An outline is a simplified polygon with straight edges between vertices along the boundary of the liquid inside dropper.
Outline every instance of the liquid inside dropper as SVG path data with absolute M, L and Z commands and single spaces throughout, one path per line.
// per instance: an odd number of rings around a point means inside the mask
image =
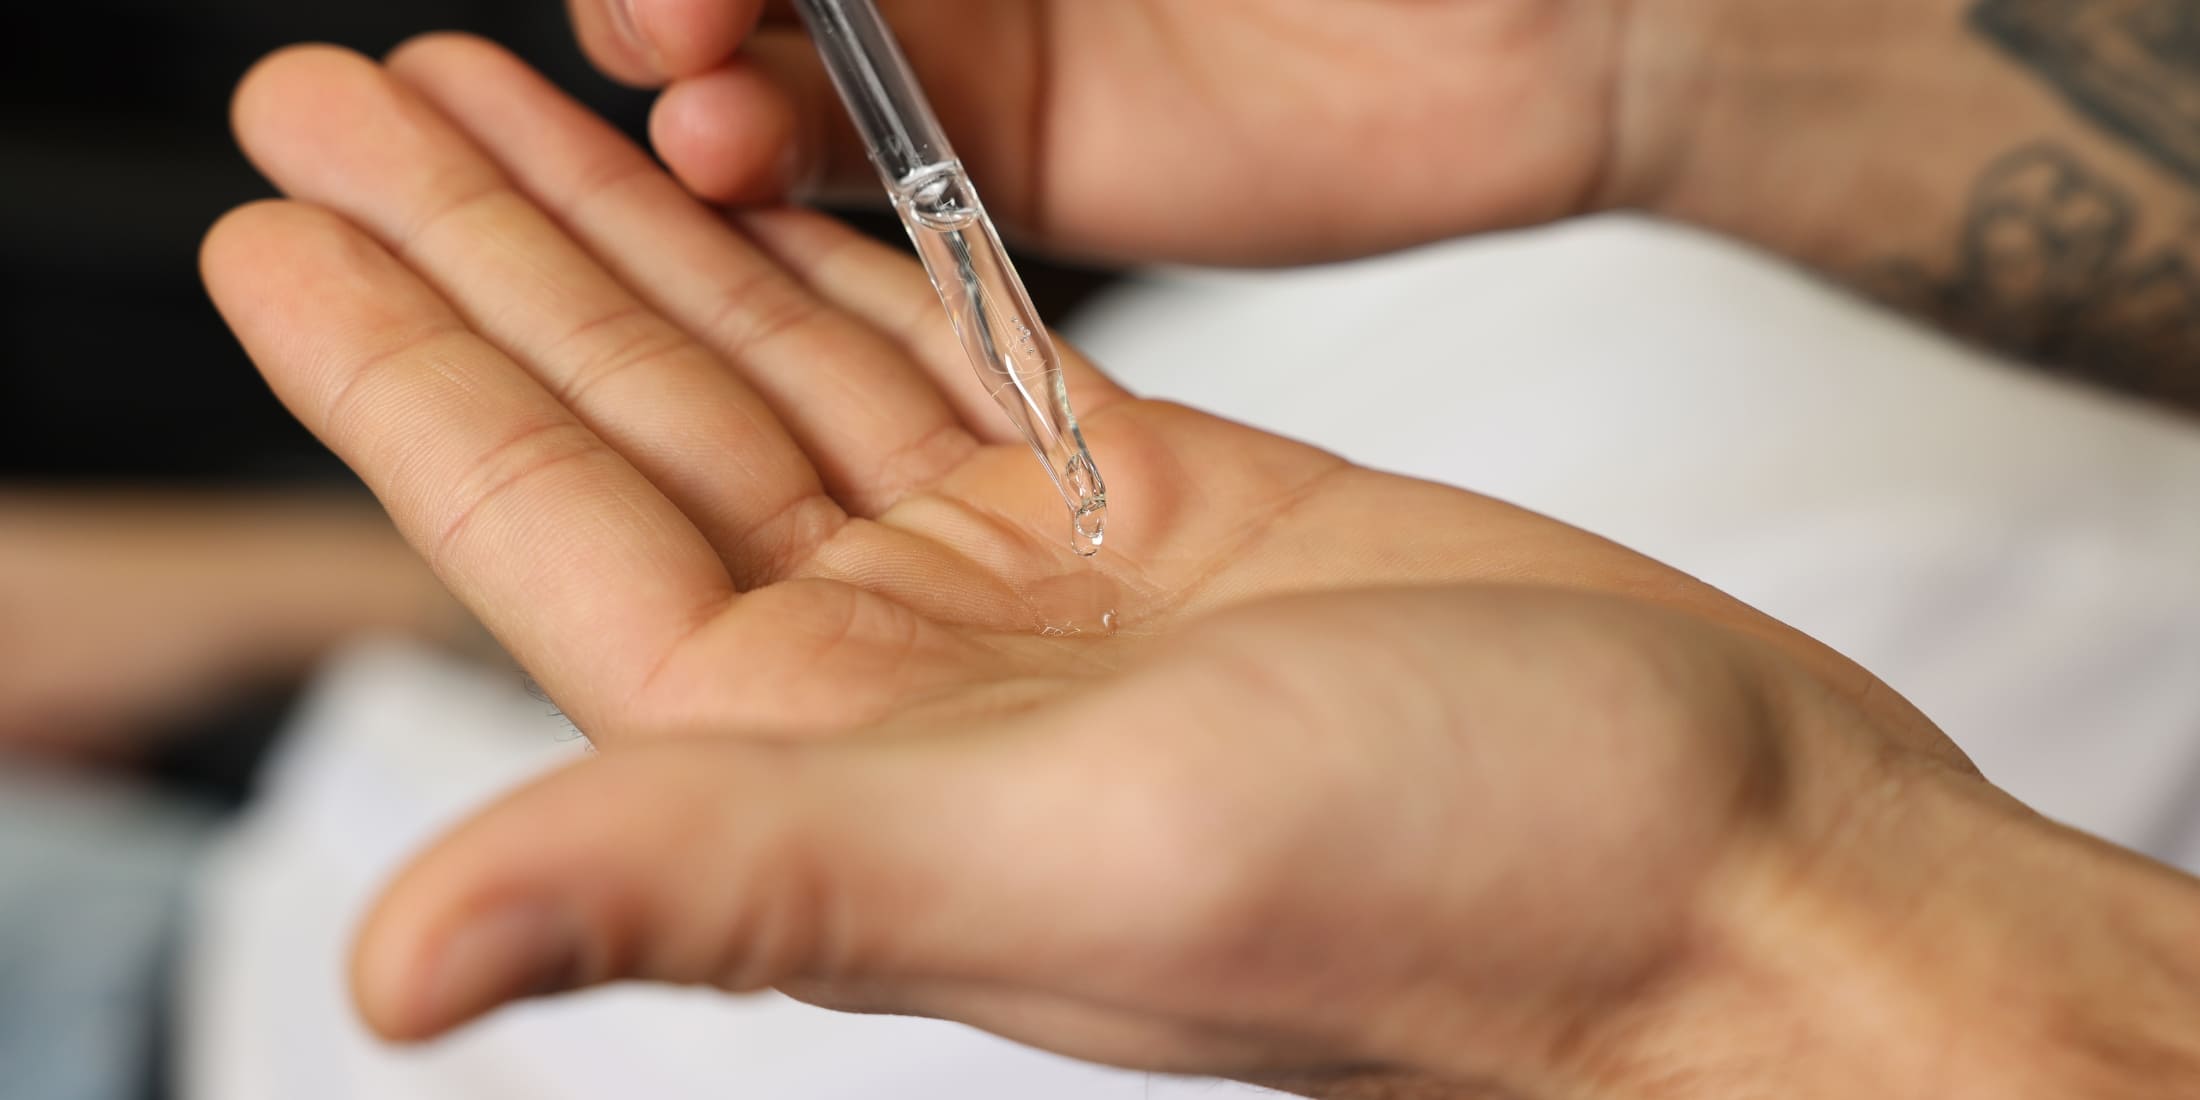
M 895 188 L 895 204 L 979 377 L 1042 462 L 1070 513 L 1073 549 L 1082 556 L 1095 555 L 1104 543 L 1108 504 L 1105 484 L 1080 433 L 1056 351 L 959 161 L 918 172 Z

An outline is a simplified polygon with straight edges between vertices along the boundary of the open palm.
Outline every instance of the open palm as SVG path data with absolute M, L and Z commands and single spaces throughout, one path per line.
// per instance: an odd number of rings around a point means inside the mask
M 1277 595 L 1329 589 L 1481 580 L 1566 586 L 1640 597 L 1772 638 L 1861 693 L 1869 679 L 1833 655 L 1706 587 L 1600 539 L 1484 497 L 1354 467 L 1319 450 L 1167 403 L 1134 400 L 1070 353 L 1070 385 L 1115 498 L 1109 547 L 1093 562 L 1072 554 L 1059 498 L 973 378 L 922 273 L 912 262 L 817 215 L 782 209 L 730 224 L 689 197 L 643 154 L 493 45 L 447 37 L 411 45 L 383 68 L 343 51 L 304 47 L 269 60 L 241 88 L 235 114 L 248 153 L 297 203 L 259 204 L 236 213 L 210 236 L 204 264 L 216 299 L 285 401 L 364 476 L 439 573 L 584 728 L 599 739 L 702 731 L 782 735 L 850 729 L 894 715 L 964 716 L 1013 710 L 1118 665 L 1139 646 L 1204 613 Z

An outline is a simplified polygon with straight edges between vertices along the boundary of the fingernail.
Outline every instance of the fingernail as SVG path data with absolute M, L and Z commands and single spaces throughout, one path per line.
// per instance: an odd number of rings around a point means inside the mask
M 610 0 L 611 17 L 617 31 L 653 68 L 658 68 L 656 52 L 643 32 L 634 8 L 635 0 Z
M 492 911 L 464 925 L 448 939 L 427 980 L 422 1008 L 423 1015 L 438 1028 L 463 1021 L 512 1000 L 548 995 L 577 987 L 582 982 L 580 925 L 566 911 L 538 903 L 519 903 Z

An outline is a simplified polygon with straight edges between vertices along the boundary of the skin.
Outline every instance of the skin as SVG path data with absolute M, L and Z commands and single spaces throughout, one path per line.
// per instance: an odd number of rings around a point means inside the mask
M 769 209 L 724 222 L 615 135 L 491 45 L 431 37 L 379 65 L 333 49 L 287 50 L 259 66 L 238 92 L 236 126 L 248 154 L 292 199 L 238 210 L 209 235 L 204 268 L 216 301 L 285 402 L 364 477 L 435 570 L 605 751 L 513 796 L 447 837 L 395 883 L 361 935 L 354 984 L 365 1019 L 391 1038 L 432 1037 L 519 996 L 625 978 L 788 990 L 839 1007 L 939 1014 L 1073 1055 L 1135 1067 L 1229 1074 L 1326 1096 L 1635 1097 L 2184 1095 L 2196 902 L 2188 879 L 2042 821 L 1984 783 L 1929 721 L 1854 664 L 1696 581 L 1580 531 L 1466 492 L 1362 470 L 1303 445 L 1123 392 L 1073 355 L 1069 381 L 1116 496 L 1109 548 L 1089 567 L 1070 556 L 1060 504 L 977 388 L 917 268 L 812 213 Z

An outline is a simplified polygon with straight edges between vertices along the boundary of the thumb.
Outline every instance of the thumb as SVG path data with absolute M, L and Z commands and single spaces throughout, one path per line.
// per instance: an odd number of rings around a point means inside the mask
M 1074 895 L 1089 895 L 1097 865 L 1078 850 L 1100 851 L 1091 816 L 1057 810 L 1059 764 L 1035 757 L 1029 739 L 958 735 L 779 747 L 741 742 L 688 742 L 646 746 L 582 762 L 508 796 L 436 844 L 391 886 L 367 922 L 354 954 L 353 993 L 369 1026 L 390 1039 L 432 1038 L 514 999 L 622 980 L 701 984 L 748 992 L 791 982 L 891 981 L 904 976 L 1008 983 L 1061 955 L 1064 939 L 1076 937 Z M 1089 843 L 1061 835 L 1072 815 Z

